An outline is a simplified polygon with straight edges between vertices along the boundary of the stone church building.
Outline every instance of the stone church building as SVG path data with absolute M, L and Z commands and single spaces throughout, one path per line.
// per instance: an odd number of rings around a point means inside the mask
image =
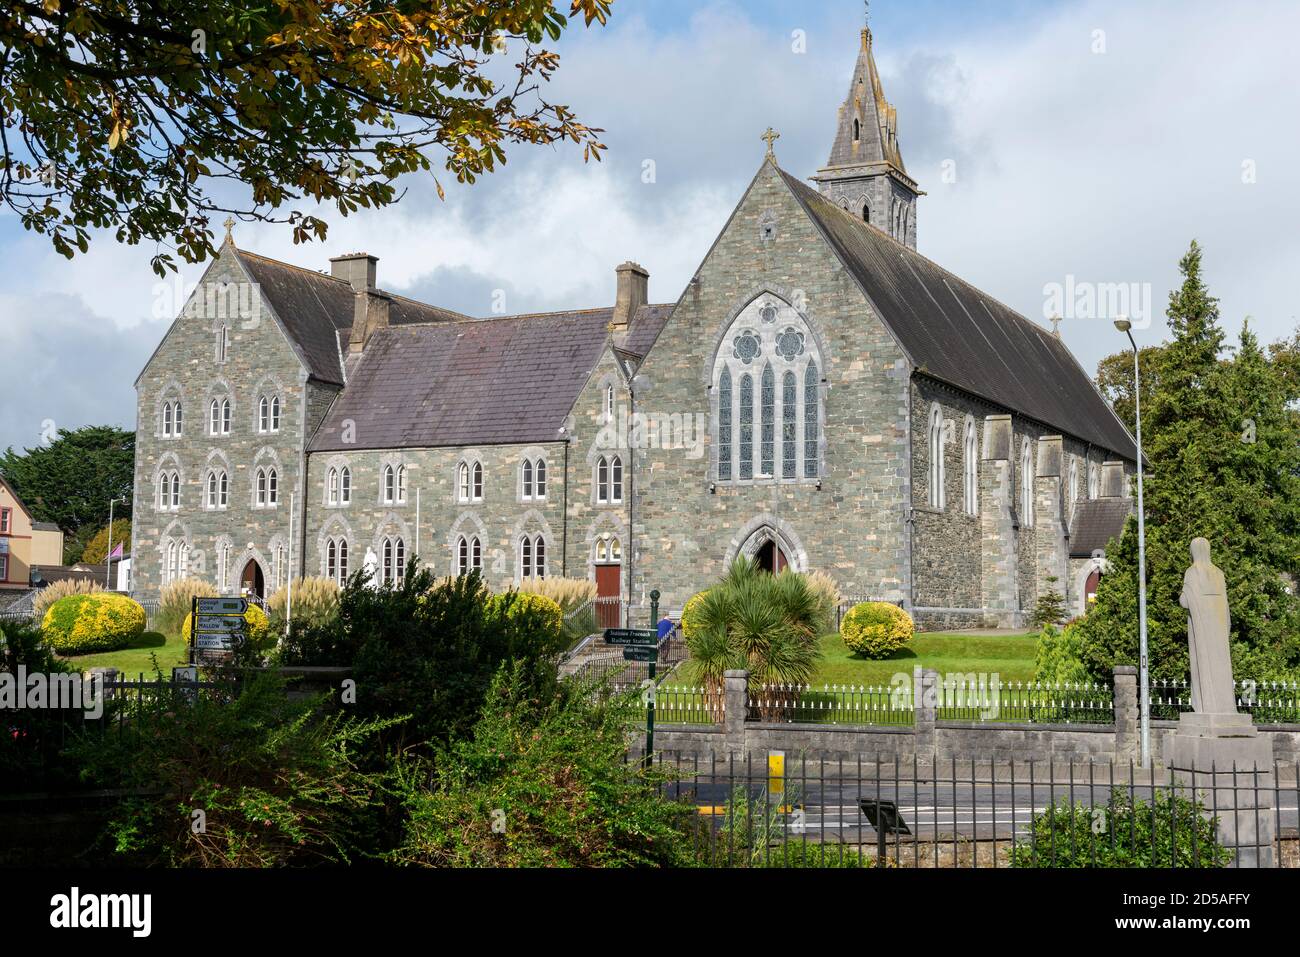
M 537 576 L 586 577 L 643 621 L 650 589 L 660 589 L 669 614 L 721 575 L 735 555 L 750 555 L 767 568 L 826 571 L 849 598 L 899 601 L 928 623 L 1012 625 L 1054 578 L 1077 614 L 1103 565 L 1097 553 L 1126 519 L 1135 444 L 1061 339 L 916 252 L 919 188 L 904 166 L 894 109 L 885 98 L 865 30 L 850 88 L 838 115 L 829 161 L 808 183 L 780 167 L 772 149 L 677 301 L 652 305 L 647 270 L 631 262 L 616 267 L 614 304 L 569 312 L 477 319 L 383 291 L 376 257 L 361 253 L 334 258 L 327 275 L 237 249 L 231 235 L 139 377 L 133 549 L 135 591 L 147 597 L 178 576 L 203 576 L 225 592 L 267 595 L 291 575 L 324 575 L 340 581 L 364 567 L 391 581 L 417 556 L 438 575 L 479 570 L 494 589 Z

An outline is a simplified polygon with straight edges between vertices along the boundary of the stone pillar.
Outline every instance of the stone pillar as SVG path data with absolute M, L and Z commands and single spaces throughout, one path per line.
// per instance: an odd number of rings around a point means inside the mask
M 1138 698 L 1138 669 L 1134 666 L 1117 666 L 1114 670 L 1114 682 L 1113 699 L 1115 722 L 1115 755 L 1116 763 L 1134 762 L 1140 758 L 1140 716 Z
M 986 609 L 984 627 L 1011 627 L 1015 625 L 1017 607 L 1017 571 L 1015 530 L 1013 525 L 1012 506 L 1014 492 L 1012 478 L 1012 421 L 1010 415 L 986 416 L 980 468 L 981 588 L 982 606 Z
M 1194 712 L 1181 714 L 1178 728 L 1169 742 L 1166 762 L 1182 795 L 1200 800 L 1206 815 L 1219 818 L 1218 841 L 1233 850 L 1237 867 L 1276 867 L 1273 757 L 1268 739 L 1260 737 L 1249 714 L 1203 714 Z
M 936 754 L 936 727 L 939 687 L 939 673 L 933 670 L 924 670 L 919 666 L 915 666 L 913 678 L 914 730 L 914 750 L 919 761 L 932 760 Z
M 727 753 L 744 756 L 745 748 L 745 723 L 747 718 L 748 700 L 748 670 L 732 670 L 724 673 L 725 691 L 724 705 L 725 709 L 724 720 L 725 748 Z
M 1065 526 L 1062 491 L 1063 441 L 1061 436 L 1043 436 L 1038 441 L 1034 484 L 1035 504 L 1034 529 L 1036 572 L 1035 576 L 1036 596 L 1022 596 L 1022 604 L 1028 608 L 1051 587 L 1065 598 L 1067 593 L 1068 561 L 1067 540 L 1068 530 Z M 1047 580 L 1055 577 L 1054 585 Z

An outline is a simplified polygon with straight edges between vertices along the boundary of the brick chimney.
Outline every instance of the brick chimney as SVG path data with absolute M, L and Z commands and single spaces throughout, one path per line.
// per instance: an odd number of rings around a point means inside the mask
M 389 325 L 389 310 L 391 299 L 376 288 L 377 258 L 362 251 L 330 259 L 332 275 L 350 283 L 354 292 L 354 312 L 349 341 L 349 354 L 357 354 L 364 350 L 374 332 Z
M 630 325 L 640 307 L 648 303 L 648 286 L 649 274 L 641 265 L 628 261 L 616 268 L 617 292 L 611 325 L 614 331 L 626 331 Z

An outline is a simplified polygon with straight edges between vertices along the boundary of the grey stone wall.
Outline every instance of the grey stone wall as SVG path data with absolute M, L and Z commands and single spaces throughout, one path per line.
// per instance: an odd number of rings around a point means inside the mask
M 224 249 L 207 271 L 196 295 L 205 302 L 177 317 L 137 381 L 137 432 L 133 526 L 133 585 L 136 593 L 153 598 L 161 586 L 167 541 L 188 542 L 191 574 L 218 583 L 219 545 L 229 546 L 226 591 L 237 591 L 240 572 L 250 559 L 260 563 L 269 589 L 280 572 L 275 563 L 276 548 L 288 542 L 290 493 L 297 491 L 301 500 L 301 458 L 307 430 L 305 370 L 277 320 L 234 258 Z M 255 507 L 253 477 L 257 465 L 274 465 L 278 474 L 278 504 L 272 507 Z M 205 505 L 205 475 L 213 467 L 224 468 L 230 476 L 227 507 L 209 510 Z M 179 511 L 158 508 L 157 477 L 162 469 L 180 471 L 182 488 Z M 270 434 L 258 432 L 258 398 L 276 392 L 282 397 L 280 429 Z M 208 404 L 213 397 L 232 399 L 230 435 L 209 435 Z M 184 430 L 180 437 L 163 437 L 160 413 L 164 400 L 182 401 Z M 258 304 L 256 309 L 214 308 L 204 299 L 207 289 L 231 282 L 229 304 Z M 230 342 L 225 363 L 217 359 L 217 330 L 223 324 L 229 328 Z

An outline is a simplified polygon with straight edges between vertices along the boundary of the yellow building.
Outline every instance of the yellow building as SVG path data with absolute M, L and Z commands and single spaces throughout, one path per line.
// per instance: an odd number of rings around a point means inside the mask
M 34 521 L 30 512 L 9 484 L 0 476 L 0 589 L 26 589 L 30 587 L 30 571 L 33 565 L 40 567 L 61 566 L 63 553 L 63 532 L 54 524 Z

